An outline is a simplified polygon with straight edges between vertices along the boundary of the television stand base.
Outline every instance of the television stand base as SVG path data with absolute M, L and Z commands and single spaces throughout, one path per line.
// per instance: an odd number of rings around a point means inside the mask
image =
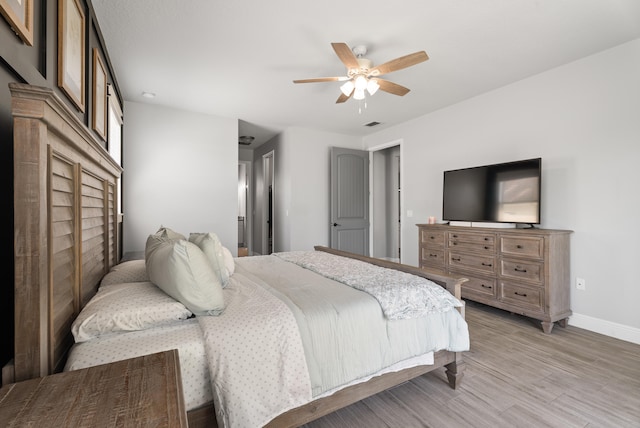
M 466 227 L 471 227 L 472 223 L 471 222 L 461 221 L 451 221 L 447 224 L 451 226 Z
M 471 227 L 492 228 L 515 228 L 517 224 L 513 223 L 504 223 L 482 222 L 471 222 Z

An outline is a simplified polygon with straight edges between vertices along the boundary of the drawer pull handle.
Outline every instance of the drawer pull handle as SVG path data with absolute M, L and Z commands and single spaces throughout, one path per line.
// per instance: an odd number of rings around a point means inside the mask
M 430 236 L 429 239 L 433 239 L 432 240 L 436 238 L 434 236 Z
M 484 288 L 488 289 L 492 289 L 492 286 L 484 285 L 486 284 L 481 284 L 481 287 Z
M 493 264 L 489 263 L 482 262 L 481 265 L 484 266 L 488 267 L 492 267 L 492 265 Z
M 453 243 L 452 241 L 452 245 L 454 245 L 454 246 L 458 244 L 458 243 L 454 241 Z
M 486 237 L 485 236 L 484 241 L 489 241 L 489 239 L 490 238 Z
M 522 269 L 517 267 L 513 269 L 517 272 L 526 273 L 527 271 L 526 269 Z
M 461 261 L 461 258 L 457 257 L 459 258 L 452 258 L 453 261 L 457 261 L 457 262 Z
M 523 246 L 518 244 L 517 246 L 516 244 L 516 248 L 518 249 L 522 249 L 523 247 Z
M 484 246 L 484 249 L 487 250 L 490 248 L 488 246 Z
M 514 292 L 514 294 L 522 297 L 527 297 L 527 294 L 525 293 Z
M 451 236 L 454 238 L 457 238 L 459 236 L 455 234 Z
M 429 254 L 429 257 L 433 257 L 436 258 L 437 256 L 437 254 Z

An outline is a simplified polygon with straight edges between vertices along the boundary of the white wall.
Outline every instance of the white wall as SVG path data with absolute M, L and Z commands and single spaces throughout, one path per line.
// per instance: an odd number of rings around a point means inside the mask
M 192 232 L 216 232 L 222 243 L 237 255 L 237 223 L 238 125 L 237 120 L 132 102 L 125 102 L 125 113 L 123 165 L 124 252 L 144 250 L 146 238 L 157 230 L 160 225 L 165 225 L 187 236 Z
M 290 194 L 283 202 L 283 210 L 288 213 L 288 241 L 283 250 L 310 250 L 315 245 L 328 245 L 330 237 L 330 147 L 340 147 L 354 149 L 362 149 L 362 138 L 300 128 L 290 128 L 285 132 L 283 141 L 286 149 L 287 156 L 284 160 L 290 171 Z
M 263 203 L 261 196 L 264 190 L 262 179 L 262 155 L 270 151 L 274 152 L 275 174 L 274 207 L 275 213 L 274 236 L 274 251 L 310 250 L 316 245 L 328 245 L 330 229 L 329 195 L 330 147 L 335 146 L 362 150 L 362 138 L 314 130 L 292 127 L 255 150 L 254 161 L 256 200 L 254 211 L 254 245 L 259 249 L 262 223 L 261 207 Z
M 471 99 L 365 138 L 365 148 L 403 138 L 404 210 L 413 210 L 414 218 L 403 218 L 402 252 L 404 263 L 418 265 L 418 244 L 416 223 L 425 223 L 429 214 L 441 218 L 443 170 L 536 157 L 543 157 L 542 227 L 573 230 L 571 246 L 572 309 L 574 314 L 569 323 L 634 341 L 640 341 L 640 287 L 637 280 L 640 257 L 640 189 L 640 39 L 625 44 Z M 586 279 L 586 291 L 577 291 L 574 287 L 576 275 Z

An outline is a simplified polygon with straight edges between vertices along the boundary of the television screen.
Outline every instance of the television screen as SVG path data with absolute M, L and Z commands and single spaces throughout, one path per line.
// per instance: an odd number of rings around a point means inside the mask
M 540 224 L 541 158 L 454 170 L 444 171 L 443 202 L 443 220 L 450 221 L 514 223 Z

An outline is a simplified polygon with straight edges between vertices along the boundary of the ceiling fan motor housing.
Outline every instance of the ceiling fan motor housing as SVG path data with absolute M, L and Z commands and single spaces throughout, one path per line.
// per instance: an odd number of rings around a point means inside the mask
M 368 72 L 372 67 L 373 64 L 371 60 L 364 58 L 357 58 L 357 61 L 359 65 L 359 74 L 368 74 Z

